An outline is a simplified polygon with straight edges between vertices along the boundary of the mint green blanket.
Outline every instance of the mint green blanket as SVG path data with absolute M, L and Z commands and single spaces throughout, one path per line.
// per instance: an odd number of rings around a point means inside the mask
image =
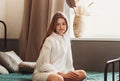
M 0 75 L 0 81 L 32 81 L 32 74 L 28 74 L 14 73 L 9 73 L 11 74 L 6 74 Z M 104 81 L 104 73 L 102 72 L 87 72 L 87 77 L 86 81 Z M 112 81 L 112 74 L 110 71 L 108 74 L 108 81 Z M 119 77 L 119 75 L 116 71 L 115 76 L 115 81 L 117 81 Z
M 32 78 L 32 74 L 28 74 L 16 73 L 12 73 L 8 74 L 4 74 L 0 75 L 0 81 L 33 81 L 31 80 Z
M 104 73 L 102 72 L 87 72 L 87 81 L 104 81 Z M 110 72 L 107 73 L 108 77 L 107 75 L 107 81 L 112 81 L 112 73 Z M 115 81 L 118 81 L 119 79 L 119 73 L 117 72 L 115 72 Z

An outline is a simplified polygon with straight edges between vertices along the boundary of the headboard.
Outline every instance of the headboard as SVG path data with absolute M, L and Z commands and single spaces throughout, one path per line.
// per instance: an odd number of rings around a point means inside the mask
M 3 51 L 5 51 L 7 48 L 7 40 L 6 42 L 7 36 L 7 29 L 6 25 L 4 21 L 0 20 L 0 23 L 2 23 L 4 28 L 4 47 Z

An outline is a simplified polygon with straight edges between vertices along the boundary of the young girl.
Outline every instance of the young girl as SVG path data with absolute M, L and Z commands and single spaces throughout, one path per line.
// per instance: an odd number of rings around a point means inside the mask
M 68 26 L 67 19 L 62 12 L 58 11 L 60 12 L 58 12 L 54 15 L 52 20 L 50 26 L 46 35 L 45 41 L 44 41 L 41 49 L 40 54 L 37 61 L 36 67 L 33 74 L 33 81 L 83 81 L 86 77 L 86 72 L 83 70 L 74 70 L 73 63 L 72 55 L 71 50 L 71 46 L 70 41 L 67 35 Z

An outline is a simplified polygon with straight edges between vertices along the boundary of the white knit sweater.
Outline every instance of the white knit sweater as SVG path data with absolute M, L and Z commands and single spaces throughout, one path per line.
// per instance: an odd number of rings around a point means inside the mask
M 41 72 L 48 72 L 48 73 L 50 72 L 55 73 L 59 72 L 63 72 L 65 73 L 71 70 L 74 70 L 73 65 L 72 55 L 71 51 L 71 47 L 70 40 L 66 37 L 68 36 L 63 35 L 65 36 L 61 36 L 55 33 L 52 33 L 45 41 L 42 48 L 40 52 L 40 54 L 38 58 L 36 67 L 34 71 L 34 73 Z

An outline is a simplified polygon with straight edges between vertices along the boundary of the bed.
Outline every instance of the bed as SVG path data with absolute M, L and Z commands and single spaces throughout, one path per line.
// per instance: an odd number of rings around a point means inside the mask
M 0 74 L 0 81 L 32 81 L 32 73 L 35 67 L 35 63 L 33 62 L 26 62 L 22 61 L 22 58 L 21 60 L 14 51 L 10 51 L 6 52 L 0 52 L 0 63 L 5 69 L 6 67 L 6 71 L 0 70 L 1 71 L 4 73 L 2 74 Z M 106 73 L 102 72 L 96 72 L 92 71 L 91 73 L 91 71 L 87 71 L 87 76 L 86 81 L 104 81 L 104 74 Z M 113 81 L 112 76 L 112 72 L 107 72 L 106 70 L 107 76 L 107 80 L 105 81 Z M 119 80 L 119 72 L 115 72 L 114 75 L 115 73 L 114 77 L 115 75 L 115 81 Z M 5 72 L 7 71 L 8 69 L 8 72 Z
M 111 79 L 113 81 L 120 81 L 120 57 L 115 59 L 109 60 L 107 61 L 105 66 L 104 75 L 104 81 L 109 81 L 109 79 L 110 77 L 108 76 L 111 76 Z M 111 70 L 111 75 L 110 74 L 108 70 L 110 69 L 110 65 L 111 65 L 111 69 L 110 72 Z M 117 70 L 116 68 L 117 65 Z M 116 74 L 116 72 L 117 72 L 117 73 Z
M 0 81 L 33 81 L 31 80 L 32 78 L 32 74 L 28 74 L 18 73 L 12 73 L 8 74 L 4 74 L 0 75 Z
M 4 21 L 0 20 L 0 23 L 2 23 L 4 28 L 4 42 L 3 47 L 4 45 L 3 49 L 0 49 L 0 81 L 31 81 L 32 77 L 32 73 L 34 69 L 35 65 L 35 62 L 23 62 L 21 58 L 20 60 L 20 58 L 13 50 L 11 51 L 6 51 L 7 49 L 7 40 L 6 42 L 7 36 L 7 29 L 6 25 Z
M 32 81 L 32 74 L 28 74 L 18 73 L 12 73 L 8 74 L 4 74 L 0 75 L 0 81 Z M 87 81 L 104 81 L 104 76 L 103 72 L 87 72 Z M 110 81 L 110 80 L 109 79 L 109 81 Z
M 12 73 L 8 74 L 4 74 L 0 75 L 0 81 L 32 81 L 32 73 L 28 74 L 20 73 Z M 86 81 L 104 81 L 104 72 L 87 72 L 87 77 Z M 108 74 L 108 81 L 113 81 L 111 75 L 112 77 L 112 73 L 110 71 Z M 115 74 L 115 81 L 118 81 L 119 75 L 119 74 L 117 71 Z

